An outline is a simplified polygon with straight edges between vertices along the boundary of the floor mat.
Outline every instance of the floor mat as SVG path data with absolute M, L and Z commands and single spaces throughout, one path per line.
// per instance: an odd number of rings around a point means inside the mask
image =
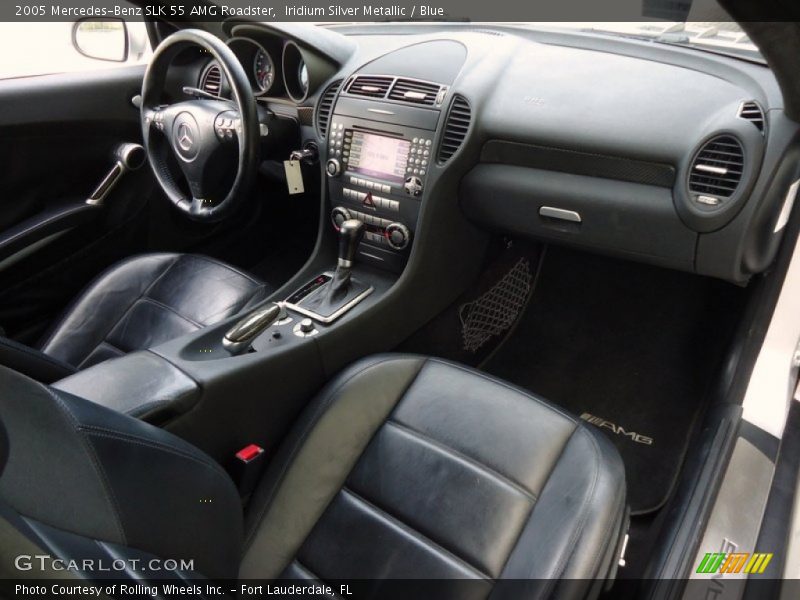
M 625 463 L 630 507 L 635 515 L 657 510 L 665 501 L 676 480 L 689 440 L 692 427 L 703 408 L 706 391 L 716 374 L 742 305 L 744 290 L 724 282 L 558 248 L 549 247 L 543 261 L 536 290 L 514 332 L 484 366 L 487 371 L 530 390 L 580 416 L 606 433 L 618 448 Z

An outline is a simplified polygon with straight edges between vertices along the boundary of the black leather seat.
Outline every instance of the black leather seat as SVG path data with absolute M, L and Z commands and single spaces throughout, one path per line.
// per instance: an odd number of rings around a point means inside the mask
M 202 453 L 165 432 L 92 403 L 44 387 L 7 370 L 0 370 L 0 417 L 8 432 L 12 451 L 0 484 L 0 499 L 24 517 L 28 537 L 53 552 L 56 527 L 59 552 L 81 555 L 82 540 L 103 539 L 115 553 L 143 552 L 163 557 L 195 558 L 195 569 L 215 577 L 315 580 L 370 580 L 367 597 L 392 595 L 391 579 L 414 580 L 424 596 L 440 598 L 593 596 L 614 572 L 627 523 L 624 472 L 619 454 L 606 439 L 557 407 L 499 381 L 451 363 L 416 356 L 386 355 L 363 360 L 340 374 L 312 401 L 274 457 L 247 507 L 243 528 L 237 494 L 226 475 Z M 59 446 L 68 460 L 47 462 L 45 449 Z M 214 499 L 209 504 L 198 504 L 198 498 Z M 75 539 L 66 544 L 65 531 Z
M 25 373 L 41 381 L 50 382 L 102 361 L 134 351 L 148 348 L 181 335 L 218 322 L 264 299 L 270 290 L 264 283 L 228 265 L 207 257 L 181 254 L 161 253 L 138 256 L 118 263 L 94 280 L 71 305 L 40 346 L 40 353 L 0 337 L 0 363 Z

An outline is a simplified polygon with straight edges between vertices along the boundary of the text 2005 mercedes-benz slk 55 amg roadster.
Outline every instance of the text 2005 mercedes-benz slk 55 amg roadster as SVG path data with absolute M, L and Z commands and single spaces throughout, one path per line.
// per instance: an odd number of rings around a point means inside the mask
M 243 597 L 282 596 L 358 598 L 776 598 L 800 593 L 800 514 L 796 493 L 800 446 L 800 410 L 794 396 L 800 353 L 800 259 L 795 250 L 800 221 L 800 25 L 791 20 L 752 19 L 751 3 L 724 0 L 710 21 L 693 5 L 684 21 L 505 23 L 386 21 L 291 23 L 276 19 L 163 17 L 39 19 L 29 6 L 26 20 L 0 23 L 0 580 L 9 597 Z

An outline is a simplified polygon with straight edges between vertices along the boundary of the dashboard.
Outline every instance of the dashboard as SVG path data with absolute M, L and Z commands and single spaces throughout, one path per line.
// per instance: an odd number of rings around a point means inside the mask
M 775 255 L 800 182 L 796 124 L 784 116 L 779 88 L 768 67 L 719 55 L 632 40 L 505 26 L 365 24 L 329 27 L 231 22 L 224 26 L 229 45 L 244 66 L 260 102 L 288 105 L 305 115 L 303 139 L 317 142 L 327 174 L 324 196 L 335 228 L 344 218 L 360 218 L 368 225 L 362 259 L 400 271 L 417 241 L 444 235 L 425 207 L 457 199 L 449 210 L 461 210 L 468 220 L 486 230 L 571 246 L 742 283 L 768 267 Z M 217 95 L 226 92 L 217 67 L 206 59 L 199 69 L 198 86 Z

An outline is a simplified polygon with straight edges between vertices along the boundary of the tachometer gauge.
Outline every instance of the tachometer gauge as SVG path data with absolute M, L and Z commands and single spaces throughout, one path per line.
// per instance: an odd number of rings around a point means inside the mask
M 274 65 L 270 56 L 263 49 L 259 49 L 254 57 L 253 70 L 258 93 L 265 93 L 271 88 L 274 81 L 275 73 Z

